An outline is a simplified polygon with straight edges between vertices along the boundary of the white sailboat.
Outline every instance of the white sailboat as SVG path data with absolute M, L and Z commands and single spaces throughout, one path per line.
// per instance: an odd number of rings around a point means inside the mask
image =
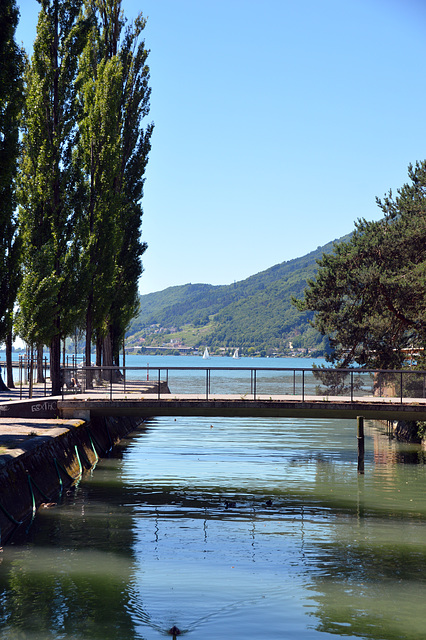
M 239 348 L 236 348 L 234 353 L 233 356 L 234 359 L 239 359 Z
M 206 347 L 203 355 L 203 359 L 209 359 L 210 357 L 209 352 L 207 347 Z

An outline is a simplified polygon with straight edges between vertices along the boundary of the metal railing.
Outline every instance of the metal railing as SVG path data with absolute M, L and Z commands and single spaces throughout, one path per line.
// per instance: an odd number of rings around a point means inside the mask
M 215 396 L 230 396 L 250 400 L 288 396 L 303 401 L 307 399 L 328 400 L 343 398 L 353 401 L 370 398 L 376 400 L 385 399 L 402 402 L 406 399 L 426 399 L 426 371 L 408 370 L 320 369 L 240 366 L 228 367 L 211 366 L 189 367 L 147 367 L 70 366 L 62 368 L 63 382 L 62 392 L 64 397 L 69 394 L 88 393 L 93 397 L 121 398 L 132 395 L 158 397 L 183 394 L 209 400 Z
M 8 390 L 8 394 L 12 397 L 22 399 L 26 397 L 45 397 L 51 393 L 51 384 L 49 376 L 50 370 L 49 362 L 46 356 L 43 357 L 40 368 L 37 367 L 37 363 L 35 358 L 31 358 L 28 354 L 19 354 L 17 360 L 12 361 L 13 380 L 15 387 Z M 0 361 L 0 366 L 4 370 L 3 381 L 6 382 L 6 369 L 7 365 L 6 361 Z

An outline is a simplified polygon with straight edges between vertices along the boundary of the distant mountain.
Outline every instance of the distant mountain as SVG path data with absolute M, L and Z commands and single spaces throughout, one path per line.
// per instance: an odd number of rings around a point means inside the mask
M 298 312 L 291 303 L 291 296 L 301 297 L 308 278 L 314 277 L 317 269 L 317 260 L 325 253 L 331 252 L 334 243 L 348 239 L 349 235 L 318 248 L 305 256 L 281 263 L 248 278 L 230 285 L 187 284 L 168 288 L 162 291 L 140 296 L 140 313 L 132 322 L 126 337 L 127 345 L 159 346 L 184 344 L 189 347 L 199 347 L 207 345 L 211 351 L 226 348 L 230 349 L 239 347 L 242 353 L 287 353 L 301 348 L 324 353 L 326 342 L 309 324 L 312 314 Z

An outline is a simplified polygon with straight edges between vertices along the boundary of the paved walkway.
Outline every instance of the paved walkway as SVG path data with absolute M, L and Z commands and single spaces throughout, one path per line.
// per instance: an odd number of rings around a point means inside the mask
M 5 412 L 1 408 L 10 405 L 19 404 L 28 400 L 28 398 L 24 398 L 20 401 L 20 389 L 12 389 L 5 392 L 0 392 L 0 463 L 0 467 L 6 464 L 13 459 L 34 449 L 50 439 L 58 436 L 80 423 L 80 421 L 72 419 L 52 419 L 32 417 L 30 418 L 6 417 Z M 42 388 L 39 388 L 34 399 L 41 399 Z
M 37 447 L 53 438 L 58 436 L 81 423 L 80 421 L 71 419 L 67 420 L 61 419 L 50 420 L 46 419 L 6 418 L 0 418 L 0 467 L 6 464 L 11 460 Z

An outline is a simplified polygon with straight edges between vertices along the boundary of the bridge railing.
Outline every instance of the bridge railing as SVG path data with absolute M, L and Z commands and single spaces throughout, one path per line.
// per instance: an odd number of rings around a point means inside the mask
M 211 366 L 189 367 L 119 367 L 70 366 L 63 368 L 63 394 L 90 393 L 92 397 L 105 396 L 111 399 L 138 394 L 138 397 L 155 395 L 159 398 L 170 394 L 176 396 L 182 394 L 199 398 L 211 399 L 215 396 L 231 395 L 239 399 L 275 398 L 284 396 L 304 401 L 308 399 L 325 400 L 344 397 L 352 401 L 364 398 L 381 399 L 394 399 L 403 402 L 404 398 L 426 399 L 426 371 L 406 370 L 322 369 L 239 366 L 229 367 Z

